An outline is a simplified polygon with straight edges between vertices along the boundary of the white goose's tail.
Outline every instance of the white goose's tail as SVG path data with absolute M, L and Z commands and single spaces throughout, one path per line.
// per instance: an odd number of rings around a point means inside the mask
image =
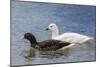
M 93 41 L 95 39 L 92 37 L 86 37 L 88 38 L 84 38 L 81 42 L 80 40 L 80 44 L 83 44 L 84 43 Z

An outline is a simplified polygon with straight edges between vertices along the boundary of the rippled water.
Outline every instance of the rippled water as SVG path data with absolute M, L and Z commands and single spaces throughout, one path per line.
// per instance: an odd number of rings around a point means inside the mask
M 30 44 L 29 42 L 26 42 L 20 39 L 22 38 L 24 33 L 27 32 L 32 32 L 36 37 L 38 41 L 41 41 L 52 38 L 51 37 L 51 32 L 45 31 L 45 30 L 50 23 L 55 23 L 59 26 L 60 32 L 60 34 L 66 32 L 75 32 L 89 36 L 94 37 L 94 41 L 95 39 L 95 26 L 96 20 L 95 16 L 96 8 L 95 6 L 89 6 L 73 5 L 55 4 L 42 3 L 32 2 L 28 2 L 12 1 L 11 12 L 11 18 L 12 16 L 11 23 L 11 65 L 19 65 L 40 64 L 53 63 L 68 62 L 72 62 L 89 61 L 95 61 L 95 41 L 91 44 L 86 45 L 88 44 L 78 45 L 73 47 L 66 51 L 64 54 L 55 56 L 35 56 L 31 58 L 25 58 L 25 56 L 28 52 Z

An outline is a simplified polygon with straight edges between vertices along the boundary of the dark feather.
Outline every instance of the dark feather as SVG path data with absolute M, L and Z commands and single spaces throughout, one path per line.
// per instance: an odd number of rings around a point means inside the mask
M 39 46 L 38 49 L 42 51 L 54 51 L 66 46 L 67 46 L 71 44 L 67 42 L 63 42 L 58 40 L 47 40 L 45 41 L 39 42 L 38 45 Z

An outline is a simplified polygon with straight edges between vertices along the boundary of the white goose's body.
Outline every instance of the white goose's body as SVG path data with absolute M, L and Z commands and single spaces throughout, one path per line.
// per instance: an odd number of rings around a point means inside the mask
M 81 35 L 77 33 L 73 33 L 69 32 L 70 33 L 65 33 L 61 35 L 56 37 L 52 37 L 52 39 L 54 39 L 64 41 L 72 43 L 79 43 L 80 44 L 85 42 L 91 39 L 90 37 L 83 35 Z
M 48 30 L 51 30 L 52 34 L 52 39 L 59 40 L 71 43 L 76 43 L 81 44 L 90 40 L 94 38 L 83 35 L 77 33 L 69 32 L 59 35 L 59 31 L 57 25 L 55 24 L 51 24 L 48 26 Z

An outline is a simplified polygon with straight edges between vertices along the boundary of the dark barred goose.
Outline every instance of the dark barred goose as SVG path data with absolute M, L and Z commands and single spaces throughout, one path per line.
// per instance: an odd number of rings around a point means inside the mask
M 32 47 L 38 50 L 43 51 L 55 51 L 66 46 L 70 45 L 70 43 L 57 40 L 46 40 L 41 42 L 37 42 L 35 36 L 31 33 L 25 33 L 24 36 L 24 38 L 30 41 L 31 45 L 31 47 Z

